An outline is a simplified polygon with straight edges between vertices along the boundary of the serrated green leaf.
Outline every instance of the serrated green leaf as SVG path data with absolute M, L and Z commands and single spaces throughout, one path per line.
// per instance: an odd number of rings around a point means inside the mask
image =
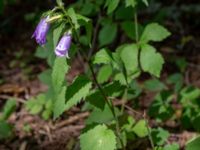
M 66 99 L 65 110 L 67 110 L 73 106 L 77 104 L 88 95 L 90 88 L 91 90 L 92 84 L 91 82 L 87 77 L 83 76 L 78 76 L 75 80 L 68 88 L 66 92 Z
M 58 95 L 54 104 L 53 114 L 54 118 L 54 119 L 60 116 L 65 110 L 65 99 L 66 91 L 66 87 L 64 86 L 61 91 Z
M 99 39 L 100 47 L 107 45 L 112 43 L 116 37 L 117 33 L 117 25 L 115 24 L 108 24 L 104 26 L 102 26 L 104 27 L 100 30 L 98 38 Z
M 120 0 L 107 0 L 106 3 L 108 7 L 107 12 L 107 14 L 109 14 L 113 12 L 117 7 L 119 4 Z
M 52 82 L 55 93 L 59 93 L 61 89 L 65 79 L 65 75 L 67 72 L 69 68 L 68 64 L 67 63 L 66 58 L 62 57 L 57 57 L 55 60 L 52 73 Z
M 109 129 L 104 125 L 99 125 L 94 128 L 88 131 L 80 136 L 80 142 L 81 150 L 115 150 L 116 148 L 116 137 L 113 131 Z
M 98 90 L 93 91 L 90 95 L 89 94 L 86 98 L 87 102 L 88 100 L 90 104 L 102 110 L 104 109 L 105 104 L 105 100 L 100 91 Z M 103 87 L 103 90 L 106 95 L 111 97 L 115 97 L 119 96 L 122 92 L 124 88 L 125 87 L 121 86 L 119 82 L 114 82 L 112 83 L 111 83 Z
M 109 65 L 105 65 L 101 67 L 98 73 L 97 78 L 97 79 L 99 83 L 103 83 L 107 81 L 108 81 L 108 80 L 112 74 L 112 67 Z
M 145 28 L 143 34 L 142 32 L 141 40 L 140 38 L 141 43 L 148 43 L 150 41 L 158 42 L 163 40 L 172 34 L 166 29 L 162 26 L 157 23 L 150 23 L 152 24 L 148 24 Z
M 107 64 L 111 63 L 112 59 L 112 54 L 108 49 L 102 48 L 104 49 L 101 49 L 95 54 L 93 62 L 95 64 Z
M 145 120 L 139 120 L 133 128 L 134 129 L 132 129 L 137 136 L 142 138 L 143 137 L 144 137 L 148 135 L 148 131 L 147 127 L 146 122 Z
M 163 63 L 164 65 L 164 60 L 161 54 L 157 53 L 155 48 L 147 44 L 143 44 L 145 45 L 142 45 L 141 50 L 140 61 L 142 69 L 146 72 L 149 72 L 151 74 L 157 76 L 155 77 L 160 77 L 160 73 L 162 69 Z
M 138 68 L 138 48 L 136 44 L 132 44 L 124 46 L 122 50 L 121 51 L 120 55 L 126 69 L 128 75 L 131 71 L 131 73 L 135 72 Z
M 99 123 L 108 123 L 114 119 L 113 116 L 113 115 L 109 107 L 107 106 L 109 105 L 105 105 L 104 110 L 101 110 L 97 108 L 94 108 L 94 109 L 88 118 L 87 117 L 86 124 Z M 116 108 L 115 107 L 115 112 L 118 117 L 120 114 L 119 110 Z
M 152 137 L 154 144 L 159 145 L 163 145 L 167 140 L 167 139 L 170 135 L 168 131 L 163 129 L 159 127 L 160 128 L 154 129 L 152 129 L 152 133 L 151 131 Z

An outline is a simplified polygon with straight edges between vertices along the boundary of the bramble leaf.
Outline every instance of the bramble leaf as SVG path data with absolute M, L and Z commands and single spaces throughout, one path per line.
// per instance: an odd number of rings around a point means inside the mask
M 162 26 L 157 23 L 150 23 L 152 24 L 148 24 L 145 28 L 140 40 L 142 44 L 143 43 L 148 43 L 150 41 L 158 42 L 163 40 L 172 34 L 166 29 Z
M 66 58 L 62 57 L 57 57 L 55 60 L 52 73 L 52 82 L 55 93 L 57 94 L 59 93 L 61 89 L 65 79 L 65 75 L 67 72 L 69 68 L 69 67 L 67 63 Z
M 164 60 L 161 54 L 157 53 L 155 48 L 147 44 L 143 44 L 145 45 L 142 45 L 141 50 L 140 61 L 142 69 L 146 72 L 149 72 L 151 74 L 157 76 L 155 77 L 160 77 L 160 73 L 162 69 L 163 63 L 164 65 Z
M 116 137 L 113 131 L 109 129 L 104 125 L 99 125 L 90 130 L 85 133 L 83 133 L 80 137 L 80 145 L 82 150 L 115 150 L 116 148 Z

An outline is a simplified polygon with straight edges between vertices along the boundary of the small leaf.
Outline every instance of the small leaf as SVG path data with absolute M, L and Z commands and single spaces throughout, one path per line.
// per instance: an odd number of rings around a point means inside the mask
M 87 77 L 83 76 L 78 76 L 72 84 L 72 85 L 69 86 L 66 92 L 66 99 L 65 110 L 67 110 L 73 106 L 77 104 L 88 95 L 90 88 L 91 90 L 92 84 L 91 82 Z
M 98 40 L 99 38 L 100 47 L 107 45 L 112 43 L 116 37 L 117 33 L 117 25 L 115 24 L 108 24 L 104 26 L 102 26 L 104 27 L 100 30 Z
M 145 81 L 144 85 L 147 90 L 154 91 L 159 91 L 163 90 L 167 88 L 166 85 L 157 79 L 150 79 L 152 80 Z
M 102 110 L 104 109 L 105 104 L 105 100 L 100 91 L 98 90 L 93 91 L 90 95 L 89 94 L 86 98 L 87 102 L 88 100 L 90 104 Z M 113 82 L 103 87 L 103 90 L 106 95 L 107 96 L 116 97 L 120 95 L 121 95 L 122 92 L 124 88 L 125 87 L 121 86 L 119 82 Z
M 9 138 L 12 134 L 12 126 L 6 122 L 4 121 L 0 121 L 0 141 L 2 139 Z
M 38 77 L 40 80 L 42 82 L 47 85 L 51 85 L 52 81 L 51 83 L 51 76 L 52 70 L 48 69 L 44 71 L 38 75 Z
M 122 50 L 121 51 L 120 55 L 126 69 L 127 73 L 131 72 L 132 73 L 136 71 L 138 67 L 138 50 L 137 45 L 133 44 L 128 45 L 124 46 Z
M 156 76 L 156 77 L 160 77 L 160 73 L 162 69 L 163 63 L 164 65 L 164 60 L 161 54 L 157 53 L 155 48 L 147 44 L 144 44 L 143 46 L 142 44 L 140 59 L 141 66 L 144 71 Z
M 85 133 L 83 133 L 80 137 L 80 145 L 82 150 L 115 150 L 116 148 L 116 137 L 113 131 L 109 129 L 104 125 L 99 125 L 90 130 Z
M 112 74 L 112 67 L 110 65 L 106 65 L 102 67 L 101 67 L 98 73 L 97 78 L 97 79 L 99 83 L 103 83 L 107 81 L 108 81 L 108 80 Z
M 97 108 L 94 108 L 94 109 L 88 118 L 87 117 L 86 124 L 99 123 L 107 123 L 111 122 L 114 118 L 113 119 L 113 115 L 109 107 L 107 106 L 109 105 L 105 105 L 104 110 L 101 110 Z M 115 107 L 115 112 L 118 117 L 120 114 L 119 110 L 116 108 Z
M 145 120 L 141 120 L 137 122 L 135 126 L 134 126 L 132 130 L 133 130 L 135 134 L 139 137 L 144 137 L 148 135 L 148 131 L 147 127 L 146 122 Z
M 117 7 L 119 4 L 120 0 L 107 0 L 106 2 L 108 6 L 107 13 L 108 14 L 112 13 Z
M 69 67 L 66 61 L 66 58 L 57 57 L 54 63 L 52 74 L 52 82 L 55 93 L 59 93 L 61 89 L 65 79 L 65 75 L 67 72 L 69 68 Z
M 14 111 L 16 107 L 16 100 L 14 99 L 10 99 L 8 100 L 7 100 L 5 105 L 4 105 L 2 114 L 1 119 L 4 120 L 8 119 L 10 116 Z
M 111 63 L 112 59 L 112 55 L 110 51 L 104 48 L 102 49 L 101 49 L 95 54 L 93 62 L 95 64 L 107 64 Z
M 152 129 L 152 132 L 151 132 L 154 144 L 159 145 L 163 145 L 167 140 L 167 139 L 170 135 L 168 131 L 163 129 L 159 127 L 160 128 L 154 129 Z
M 152 24 L 148 24 L 145 28 L 140 40 L 143 43 L 148 43 L 150 41 L 158 42 L 163 40 L 172 34 L 166 29 L 157 23 L 150 23 Z
M 179 144 L 175 143 L 171 143 L 173 144 L 169 144 L 165 146 L 164 146 L 163 150 L 180 150 L 180 148 Z

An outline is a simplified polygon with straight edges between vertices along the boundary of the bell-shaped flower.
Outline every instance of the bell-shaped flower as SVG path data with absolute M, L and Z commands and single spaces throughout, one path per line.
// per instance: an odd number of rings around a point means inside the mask
M 71 33 L 69 32 L 67 33 L 65 33 L 60 40 L 56 47 L 55 52 L 56 56 L 61 57 L 65 57 L 69 58 L 68 53 L 69 48 L 70 48 L 72 37 L 71 38 Z
M 50 25 L 47 21 L 48 17 L 44 18 L 42 18 L 36 28 L 32 36 L 32 38 L 35 38 L 37 43 L 40 45 L 44 45 L 46 42 L 46 36 L 48 31 L 50 27 Z

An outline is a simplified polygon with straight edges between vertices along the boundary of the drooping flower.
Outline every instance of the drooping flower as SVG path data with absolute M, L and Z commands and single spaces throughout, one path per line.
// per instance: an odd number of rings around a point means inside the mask
M 46 18 L 42 18 L 36 28 L 32 36 L 32 38 L 35 38 L 37 43 L 40 45 L 44 45 L 46 42 L 46 36 L 48 31 L 50 27 L 50 25 L 47 21 L 48 17 L 44 17 Z
M 70 48 L 72 37 L 71 38 L 71 33 L 69 32 L 65 34 L 64 34 L 60 40 L 57 46 L 56 45 L 55 54 L 59 57 L 65 57 L 69 58 L 68 53 L 69 48 Z

